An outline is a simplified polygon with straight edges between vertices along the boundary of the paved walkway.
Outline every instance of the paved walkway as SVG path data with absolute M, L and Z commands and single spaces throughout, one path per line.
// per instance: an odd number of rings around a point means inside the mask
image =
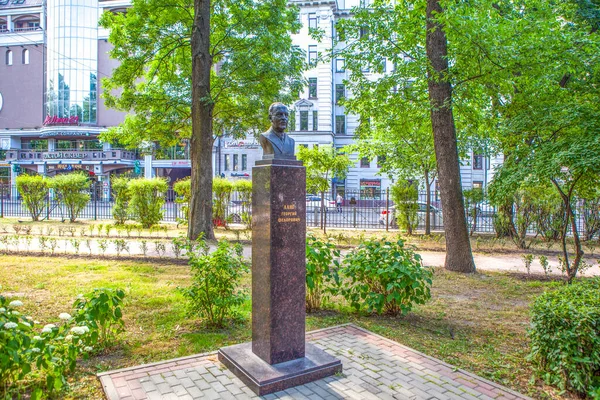
M 307 340 L 339 358 L 343 364 L 343 374 L 264 396 L 263 399 L 381 399 L 416 400 L 437 399 L 441 400 L 468 399 L 529 399 L 524 396 L 499 385 L 457 368 L 351 324 L 307 332 Z M 203 399 L 231 399 L 235 400 L 259 398 L 217 360 L 216 353 L 209 353 L 98 374 L 108 400 L 176 399 L 180 400 Z

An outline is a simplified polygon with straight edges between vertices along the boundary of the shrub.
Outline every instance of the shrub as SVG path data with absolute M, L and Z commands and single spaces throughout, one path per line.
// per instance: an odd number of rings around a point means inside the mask
M 557 386 L 563 390 L 572 390 L 580 394 L 589 394 L 600 391 L 600 278 L 572 283 L 557 290 L 544 293 L 535 300 L 531 312 L 531 327 L 529 331 L 531 350 L 529 357 L 539 375 L 546 383 Z
M 416 184 L 405 181 L 401 182 L 398 182 L 392 186 L 391 191 L 392 198 L 395 204 L 396 210 L 396 220 L 399 227 L 411 235 L 418 225 L 418 202 L 418 193 Z
M 413 304 L 422 304 L 430 298 L 430 287 L 432 283 L 432 271 L 428 268 L 423 267 L 420 256 L 404 246 L 404 241 L 391 242 L 386 240 L 369 239 L 363 242 L 345 257 L 343 266 L 340 272 L 344 280 L 342 286 L 341 293 L 352 306 L 358 310 L 366 305 L 367 311 L 395 315 L 408 313 L 412 308 Z
M 16 177 L 16 184 L 18 192 L 21 194 L 23 200 L 23 204 L 30 214 L 33 221 L 38 221 L 41 214 L 44 208 L 48 191 L 48 181 L 39 175 L 28 175 L 24 174 Z
M 61 322 L 56 324 L 48 324 L 42 327 L 40 323 L 27 316 L 21 315 L 15 308 L 20 307 L 23 302 L 16 300 L 11 301 L 0 295 L 0 393 L 3 393 L 3 398 L 21 397 L 19 391 L 25 386 L 29 387 L 31 400 L 50 396 L 67 384 L 66 375 L 74 371 L 78 355 L 85 355 L 92 349 L 86 345 L 90 330 L 86 325 L 74 326 L 74 321 L 68 313 L 60 313 Z
M 234 190 L 236 190 L 239 196 L 239 200 L 241 201 L 242 210 L 241 213 L 241 218 L 242 222 L 249 228 L 251 228 L 251 212 L 252 202 L 252 182 L 247 180 L 239 180 L 234 183 Z
M 215 177 L 213 180 L 213 224 L 216 226 L 226 226 L 226 214 L 228 205 L 231 197 L 231 193 L 233 189 L 233 183 L 223 178 Z
M 50 187 L 55 190 L 61 203 L 66 207 L 68 217 L 70 222 L 74 222 L 81 212 L 86 206 L 90 199 L 89 188 L 89 180 L 87 176 L 82 173 L 71 173 L 69 174 L 60 174 L 50 179 Z
M 205 241 L 201 240 L 196 244 L 188 243 L 187 252 L 192 273 L 192 283 L 190 287 L 184 288 L 178 288 L 189 301 L 189 313 L 205 318 L 208 326 L 223 327 L 226 320 L 237 315 L 234 308 L 239 306 L 247 299 L 247 294 L 238 287 L 243 274 L 249 271 L 248 264 L 242 256 L 242 247 L 239 243 L 233 244 L 225 240 L 218 241 L 216 250 L 211 253 L 209 247 Z
M 143 178 L 130 181 L 128 186 L 131 197 L 129 204 L 129 211 L 133 217 L 137 222 L 141 223 L 144 228 L 149 228 L 161 221 L 163 216 L 164 196 L 167 190 L 167 184 L 165 180 L 160 178 L 156 178 L 148 179 Z
M 484 199 L 484 193 L 482 188 L 473 188 L 471 189 L 463 190 L 463 194 L 465 205 L 467 224 L 470 228 L 470 235 L 473 235 L 477 228 L 477 220 L 480 213 L 480 205 Z
M 118 334 L 124 330 L 124 323 L 122 319 L 122 310 L 125 293 L 122 289 L 97 288 L 85 295 L 79 295 L 73 304 L 76 311 L 74 318 L 77 325 L 84 325 L 89 326 L 91 330 L 88 344 L 92 344 L 102 347 L 110 346 L 117 340 Z
M 340 251 L 336 249 L 334 244 L 330 242 L 324 242 L 312 236 L 308 236 L 306 244 L 306 310 L 309 312 L 319 310 L 321 307 L 324 292 L 327 292 L 327 284 L 332 280 L 338 281 L 337 269 L 341 266 L 339 263 Z M 331 269 L 332 265 L 336 268 Z
M 183 219 L 178 219 L 178 224 L 187 224 L 189 217 L 189 204 L 191 200 L 191 178 L 188 177 L 177 181 L 173 184 L 173 189 L 178 196 L 175 202 L 183 204 L 182 209 Z
M 115 223 L 119 225 L 123 225 L 128 218 L 128 209 L 131 196 L 129 191 L 128 186 L 130 179 L 126 177 L 113 177 L 111 181 L 112 189 L 112 193 L 114 201 L 113 212 L 113 216 Z

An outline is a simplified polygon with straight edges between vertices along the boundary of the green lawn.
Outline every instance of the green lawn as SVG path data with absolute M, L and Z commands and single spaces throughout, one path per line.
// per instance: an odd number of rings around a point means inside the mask
M 189 285 L 189 270 L 187 266 L 163 260 L 143 261 L 122 261 L 80 258 L 3 256 L 0 260 L 0 292 L 24 301 L 23 312 L 44 323 L 57 322 L 59 313 L 70 311 L 76 295 L 100 287 L 121 287 L 127 292 L 124 314 L 126 329 L 119 346 L 82 363 L 71 383 L 71 389 L 66 398 L 101 398 L 101 388 L 94 375 L 98 372 L 215 350 L 224 345 L 251 340 L 250 301 L 241 308 L 246 320 L 232 324 L 227 330 L 207 330 L 197 318 L 187 316 L 184 298 L 175 288 Z M 436 269 L 431 299 L 425 306 L 419 306 L 407 316 L 398 318 L 358 315 L 340 303 L 332 304 L 325 310 L 308 316 L 307 330 L 352 322 L 425 353 L 537 398 L 549 397 L 560 398 L 557 392 L 536 382 L 530 384 L 531 368 L 525 357 L 528 352 L 527 329 L 529 304 L 540 292 L 561 284 L 556 282 L 532 280 L 510 275 L 486 272 L 473 275 L 462 275 Z M 249 275 L 243 282 L 249 290 L 251 280 Z

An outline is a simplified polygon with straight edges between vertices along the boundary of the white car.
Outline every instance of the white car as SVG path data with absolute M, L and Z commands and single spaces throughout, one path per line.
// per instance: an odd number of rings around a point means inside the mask
M 389 218 L 389 226 L 393 227 L 397 227 L 397 223 L 395 215 L 396 207 L 395 205 L 389 207 L 389 211 L 390 215 L 388 217 L 386 208 L 381 209 L 380 213 L 379 224 L 384 226 L 386 223 L 386 219 Z M 441 210 L 430 204 L 430 210 L 431 226 L 443 226 L 443 220 Z M 427 204 L 424 202 L 417 202 L 418 207 L 417 211 L 418 223 L 420 225 L 424 225 L 426 216 Z
M 316 207 L 319 211 L 321 207 L 321 197 L 318 195 L 306 195 L 306 207 L 307 213 L 314 211 Z M 324 203 L 325 211 L 331 210 L 332 211 L 336 211 L 336 202 L 326 197 L 325 196 Z

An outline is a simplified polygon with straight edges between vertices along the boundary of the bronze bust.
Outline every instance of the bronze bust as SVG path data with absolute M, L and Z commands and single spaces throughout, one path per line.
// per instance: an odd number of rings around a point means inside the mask
M 284 104 L 276 102 L 269 107 L 269 118 L 271 122 L 271 128 L 259 136 L 260 143 L 263 149 L 263 159 L 290 159 L 295 160 L 294 151 L 295 141 L 284 132 L 287 127 L 289 116 L 288 109 Z

